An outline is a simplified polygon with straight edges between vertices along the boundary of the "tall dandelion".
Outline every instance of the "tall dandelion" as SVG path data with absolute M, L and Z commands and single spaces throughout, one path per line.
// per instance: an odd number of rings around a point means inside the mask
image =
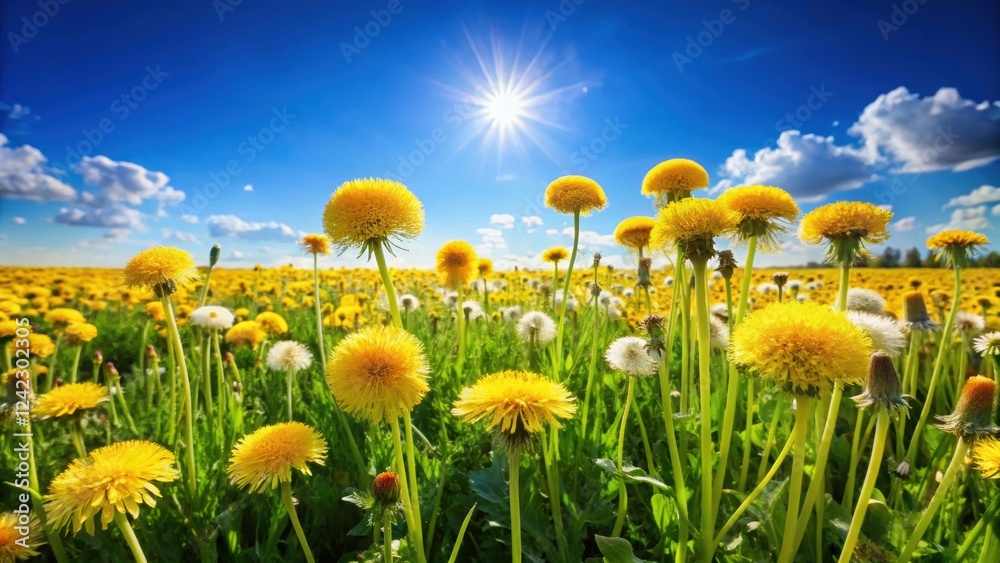
M 460 373 L 464 364 L 466 352 L 465 315 L 463 308 L 464 300 L 464 292 L 467 285 L 474 277 L 477 271 L 477 259 L 475 251 L 471 244 L 464 241 L 451 241 L 444 244 L 439 250 L 436 256 L 436 268 L 443 284 L 446 288 L 457 292 L 456 308 L 457 312 L 458 340 L 458 356 L 456 364 Z
M 699 356 L 699 387 L 701 418 L 702 519 L 701 528 L 703 547 L 703 560 L 710 561 L 713 550 L 714 525 L 712 457 L 713 457 L 711 411 L 710 337 L 707 262 L 715 254 L 714 237 L 728 235 L 736 225 L 736 215 L 715 200 L 686 198 L 670 204 L 660 210 L 652 237 L 654 246 L 677 248 L 691 261 L 695 284 Z
M 320 234 L 306 234 L 299 243 L 307 253 L 312 254 L 313 258 L 314 307 L 317 319 L 317 342 L 321 367 L 325 373 L 326 363 L 326 350 L 323 332 L 323 327 L 321 307 L 321 296 L 318 269 L 318 255 L 329 255 L 331 244 L 330 240 L 327 236 Z
M 312 563 L 314 559 L 296 512 L 291 489 L 292 468 L 306 475 L 312 474 L 307 464 L 313 463 L 324 465 L 327 453 L 327 444 L 321 435 L 310 426 L 297 422 L 288 422 L 263 427 L 244 437 L 234 446 L 229 462 L 228 473 L 231 483 L 241 488 L 249 487 L 249 493 L 261 493 L 280 486 L 282 502 L 294 528 L 307 560 Z
M 644 259 L 644 249 L 649 247 L 652 231 L 656 223 L 654 218 L 642 216 L 637 216 L 622 220 L 615 229 L 614 236 L 616 242 L 620 245 L 637 252 L 639 258 L 639 262 L 637 287 L 641 287 L 644 293 L 647 307 L 647 313 L 652 315 L 652 308 L 649 291 L 650 281 L 649 277 L 650 261 Z
M 71 427 L 70 436 L 79 457 L 83 458 L 87 456 L 83 432 L 83 421 L 82 416 L 84 412 L 93 409 L 110 400 L 108 388 L 93 382 L 82 382 L 62 385 L 50 391 L 39 396 L 31 412 L 32 417 L 39 420 L 52 419 L 52 418 L 69 420 Z
M 562 384 L 550 380 L 538 374 L 520 371 L 506 371 L 485 376 L 473 385 L 462 390 L 454 404 L 452 414 L 469 423 L 487 420 L 487 429 L 496 429 L 500 444 L 508 451 L 512 545 L 512 562 L 518 563 L 522 561 L 519 475 L 523 450 L 529 443 L 533 435 L 543 431 L 546 424 L 558 429 L 561 425 L 559 419 L 571 419 L 576 411 L 575 400 Z
M 74 534 L 84 528 L 88 534 L 94 535 L 96 517 L 100 514 L 102 530 L 113 520 L 120 530 L 137 561 L 146 562 L 141 546 L 128 520 L 128 515 L 138 519 L 141 505 L 155 506 L 156 500 L 161 494 L 155 482 L 169 483 L 175 481 L 179 476 L 174 455 L 160 445 L 148 441 L 134 440 L 114 444 L 94 450 L 87 458 L 75 460 L 51 482 L 45 505 L 47 515 L 56 528 L 71 527 Z
M 415 457 L 410 426 L 410 412 L 429 391 L 428 374 L 430 369 L 421 343 L 412 334 L 398 327 L 373 325 L 348 335 L 332 350 L 327 366 L 327 382 L 336 401 L 348 414 L 375 424 L 390 422 L 397 473 L 410 476 L 400 480 L 407 525 L 420 560 L 425 558 L 423 546 L 418 493 L 415 472 Z M 400 415 L 407 423 L 407 459 L 404 463 L 399 423 Z
M 562 246 L 557 246 L 546 249 L 541 256 L 541 260 L 546 263 L 552 264 L 554 268 L 552 282 L 552 307 L 554 313 L 557 309 L 555 288 L 559 285 L 558 284 L 559 263 L 567 260 L 569 256 L 569 252 Z
M 187 252 L 173 247 L 155 246 L 141 252 L 128 261 L 124 269 L 124 284 L 130 288 L 150 289 L 161 300 L 167 323 L 168 333 L 180 370 L 185 402 L 186 477 L 189 495 L 195 494 L 197 477 L 195 459 L 195 445 L 193 429 L 194 413 L 190 379 L 182 342 L 170 297 L 180 285 L 195 280 L 198 275 L 193 259 Z
M 274 344 L 269 351 L 266 360 L 268 367 L 272 370 L 286 375 L 288 416 L 289 421 L 293 421 L 293 386 L 295 374 L 306 369 L 312 364 L 312 355 L 306 347 L 296 341 L 281 341 Z

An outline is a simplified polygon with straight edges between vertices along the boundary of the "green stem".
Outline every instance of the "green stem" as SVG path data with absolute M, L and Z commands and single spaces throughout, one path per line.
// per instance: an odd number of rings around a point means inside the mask
M 612 537 L 619 538 L 624 524 L 628 502 L 628 496 L 624 477 L 623 454 L 623 449 L 628 416 L 634 394 L 635 378 L 630 376 L 628 378 L 627 393 L 620 423 L 618 442 L 617 455 L 619 478 L 619 505 L 616 519 L 612 533 Z
M 118 401 L 120 401 L 123 413 L 130 430 L 134 435 L 138 435 L 138 431 L 129 409 L 125 396 L 124 390 L 121 385 L 121 377 L 115 377 L 113 383 L 117 391 L 115 395 Z
M 464 285 L 460 285 L 457 290 L 457 301 L 456 305 L 457 313 L 458 345 L 458 355 L 456 363 L 457 370 L 461 373 L 465 361 L 466 351 L 466 340 L 465 315 L 463 303 L 464 297 Z
M 713 490 L 713 523 L 716 518 L 721 500 L 722 489 L 724 484 L 728 462 L 738 399 L 739 383 L 739 378 L 735 370 L 729 370 L 728 376 L 726 406 L 724 413 L 721 437 L 719 466 L 715 475 Z M 751 425 L 748 424 L 746 430 L 746 440 L 745 450 L 749 451 Z
M 295 373 L 295 369 L 289 369 L 286 371 L 287 395 L 288 419 L 290 422 L 294 420 L 293 415 L 293 384 Z
M 831 396 L 825 423 L 822 434 L 816 449 L 816 457 L 813 474 L 803 504 L 796 531 L 794 547 L 796 551 L 805 534 L 805 530 L 809 521 L 809 515 L 812 510 L 825 490 L 826 481 L 824 477 L 829 454 L 843 393 L 842 383 L 836 380 Z
M 594 323 L 591 347 L 590 363 L 588 369 L 588 376 L 586 386 L 584 402 L 582 407 L 581 422 L 580 449 L 585 440 L 588 422 L 589 409 L 595 378 L 596 369 L 598 364 L 598 347 L 599 325 L 599 313 L 596 297 L 593 309 Z M 596 280 L 596 269 L 595 271 L 595 282 Z
M 383 560 L 387 563 L 392 563 L 392 525 L 391 510 L 383 510 L 382 529 L 383 527 Z
M 644 423 L 641 408 L 637 408 L 635 412 L 640 431 L 640 435 L 642 442 L 649 475 L 653 477 L 659 477 L 659 474 L 655 464 L 652 451 L 648 437 L 647 431 Z
M 23 428 L 23 435 L 14 434 L 19 443 L 22 437 L 27 444 L 29 486 L 33 492 L 31 496 L 32 504 L 41 524 L 45 535 L 58 563 L 67 563 L 68 560 L 58 530 L 52 528 L 48 524 L 42 496 L 35 458 L 33 433 L 31 426 L 31 420 L 29 415 Z
M 699 455 L 701 459 L 701 508 L 702 512 L 701 533 L 703 545 L 703 561 L 710 562 L 715 546 L 710 542 L 714 536 L 714 515 L 712 461 L 713 454 L 711 412 L 710 335 L 706 270 L 707 258 L 691 258 L 695 279 L 697 323 L 698 335 L 697 335 L 699 366 L 699 385 L 701 432 L 700 450 Z
M 281 481 L 281 495 L 283 504 L 292 524 L 307 561 L 310 563 L 316 563 L 299 520 L 296 512 L 289 481 Z
M 82 351 L 82 345 L 75 346 L 74 358 L 70 375 L 69 379 L 69 383 L 76 383 L 77 381 L 78 369 Z
M 397 297 L 391 277 L 386 264 L 382 241 L 378 240 L 370 241 L 370 246 L 375 256 L 382 282 L 385 289 L 392 319 L 393 325 L 399 328 L 404 328 L 400 314 Z
M 849 563 L 853 555 L 854 549 L 859 536 L 866 512 L 878 475 L 883 455 L 890 422 L 886 407 L 878 406 L 877 425 L 875 439 L 867 471 L 861 490 L 857 506 L 852 517 L 850 528 L 838 563 Z M 845 496 L 854 494 L 852 490 L 846 490 Z
M 146 563 L 147 560 L 144 554 L 140 544 L 128 520 L 126 515 L 122 512 L 115 510 L 115 514 L 114 521 L 120 530 L 133 554 L 137 563 Z
M 959 307 L 961 288 L 961 269 L 956 267 L 954 271 L 955 287 L 950 311 L 941 332 L 939 346 L 927 392 L 921 412 L 904 459 L 913 463 L 920 444 L 919 440 L 930 413 L 934 400 L 934 395 L 940 375 L 944 366 L 944 358 L 949 347 L 948 343 L 951 337 L 955 320 Z
M 204 396 L 207 419 L 214 418 L 214 407 L 212 393 L 212 389 L 210 373 L 211 373 L 210 335 L 206 333 L 202 347 L 203 364 L 202 383 L 202 392 Z
M 511 528 L 512 540 L 512 563 L 520 563 L 522 559 L 521 532 L 520 503 L 520 494 L 519 474 L 521 459 L 521 452 L 519 448 L 515 447 L 509 453 L 509 477 L 510 499 Z
M 82 460 L 87 458 L 87 452 L 83 435 L 82 426 L 82 420 L 78 414 L 71 423 L 71 439 L 78 455 L 78 458 Z
M 682 563 L 686 560 L 689 519 L 687 513 L 687 491 L 685 485 L 682 459 L 678 447 L 674 423 L 674 417 L 666 359 L 666 357 L 658 363 L 658 368 L 666 434 L 671 464 L 671 470 L 674 480 L 675 493 L 677 497 L 678 521 L 679 531 L 676 561 Z
M 784 446 L 776 458 L 769 471 L 761 478 L 756 486 L 722 527 L 713 541 L 713 544 L 718 545 L 733 526 L 743 514 L 763 492 L 766 486 L 773 478 L 795 443 L 794 434 L 789 436 Z
M 805 459 L 806 439 L 810 415 L 811 399 L 800 395 L 796 400 L 795 421 L 793 429 L 794 448 L 792 472 L 790 478 L 788 501 L 786 511 L 782 545 L 779 552 L 778 563 L 789 563 L 794 558 L 796 529 L 799 511 L 799 501 L 802 491 L 803 471 Z
M 748 305 L 750 287 L 752 279 L 752 272 L 758 238 L 754 236 L 748 240 L 748 248 L 746 261 L 743 269 L 743 273 L 741 281 L 741 288 L 736 316 L 735 320 L 733 324 L 734 326 L 742 320 L 746 313 Z
M 969 446 L 965 439 L 960 437 L 953 456 L 941 481 L 930 502 L 923 512 L 921 517 L 913 531 L 909 540 L 896 560 L 897 563 L 903 563 L 908 562 L 939 507 L 943 501 L 950 487 L 953 483 L 962 467 L 965 457 L 968 452 Z
M 580 211 L 576 210 L 574 214 L 574 234 L 572 250 L 566 271 L 563 287 L 563 296 L 559 314 L 559 318 L 557 327 L 556 350 L 556 380 L 561 380 L 562 376 L 563 360 L 563 339 L 565 315 L 567 303 L 569 299 L 571 279 L 574 266 L 578 251 L 580 227 Z M 555 291 L 554 285 L 552 290 Z
M 1000 511 L 1000 496 L 996 496 L 993 500 L 975 526 L 969 531 L 958 550 L 954 560 L 956 563 L 962 561 L 966 556 L 974 543 L 976 542 L 983 531 L 997 516 Z
M 322 311 L 320 293 L 320 289 L 318 271 L 318 255 L 314 253 L 314 269 L 313 273 L 314 283 L 314 304 L 317 320 L 317 343 L 321 368 L 324 375 L 326 374 L 326 353 L 325 342 L 323 332 Z
M 420 541 L 421 550 L 423 548 L 423 537 L 422 516 L 419 499 L 419 493 L 416 474 L 415 451 L 413 436 L 413 427 L 410 412 L 404 410 L 403 415 L 407 461 L 407 473 L 410 485 L 409 490 L 411 497 L 411 502 L 416 528 L 416 533 Z
M 170 298 L 164 294 L 162 298 L 169 332 L 180 369 L 185 402 L 185 435 L 187 480 L 188 492 L 194 497 L 197 479 L 195 457 L 195 448 L 193 428 L 193 406 L 190 381 L 182 343 L 173 310 Z
M 744 448 L 739 480 L 737 489 L 741 491 L 745 490 L 749 471 L 750 455 L 752 448 L 752 430 L 754 413 L 755 393 L 756 382 L 752 379 L 747 379 L 747 402 L 745 416 L 745 429 Z M 761 465 L 766 464 L 767 455 L 765 455 Z M 735 377 L 739 375 L 731 372 L 729 377 Z M 735 365 L 731 364 L 731 369 L 735 369 Z M 771 446 L 769 442 L 765 447 Z
M 390 421 L 395 455 L 396 471 L 400 476 L 401 497 L 403 501 L 404 509 L 404 513 L 411 539 L 418 556 L 418 560 L 422 563 L 426 560 L 423 549 L 417 530 L 417 524 L 414 517 L 405 464 L 404 459 L 399 426 L 398 417 L 392 417 Z
M 762 454 L 761 464 L 758 470 L 757 479 L 758 482 L 762 480 L 765 472 L 766 465 L 769 459 L 770 453 L 773 446 L 775 435 L 781 412 L 779 406 L 781 405 L 776 403 L 769 426 L 767 435 Z
M 202 293 L 198 303 L 200 307 L 205 305 L 207 299 L 207 295 L 209 290 L 210 282 L 214 266 L 210 264 L 207 273 L 205 283 L 202 289 Z
M 850 278 L 850 262 L 852 257 L 848 257 L 843 262 L 840 269 L 840 282 L 838 302 L 837 303 L 839 311 L 843 312 L 847 311 L 847 300 Z
M 853 499 L 857 470 L 857 464 L 859 456 L 863 451 L 862 442 L 862 432 L 865 414 L 865 409 L 859 409 L 857 415 L 853 431 L 851 452 L 849 470 L 842 501 L 843 506 L 850 512 L 853 507 Z

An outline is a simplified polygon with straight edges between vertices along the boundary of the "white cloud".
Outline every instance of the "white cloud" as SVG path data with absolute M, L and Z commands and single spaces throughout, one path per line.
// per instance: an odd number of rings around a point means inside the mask
M 162 227 L 161 232 L 163 239 L 167 240 L 172 239 L 183 242 L 187 242 L 196 244 L 200 244 L 197 238 L 194 234 Z
M 545 233 L 549 235 L 556 235 L 560 234 L 558 229 L 550 228 L 551 229 L 546 229 Z
M 500 249 L 507 248 L 507 245 L 501 230 L 492 228 L 480 228 L 475 232 L 482 236 L 482 243 L 481 247 L 489 249 L 494 248 L 498 248 Z
M 1000 205 L 997 205 L 992 208 L 991 213 L 992 215 L 996 216 L 1000 216 Z
M 579 239 L 581 245 L 612 246 L 617 246 L 613 234 L 606 235 L 602 235 L 594 231 L 581 230 Z M 573 227 L 567 227 L 563 229 L 562 234 L 570 236 L 573 236 L 574 232 Z
M 751 159 L 745 149 L 738 149 L 726 160 L 722 170 L 725 178 L 711 189 L 714 194 L 739 184 L 762 184 L 782 187 L 803 200 L 818 200 L 833 192 L 858 188 L 875 177 L 869 168 L 879 160 L 872 151 L 854 147 L 837 145 L 832 137 L 826 137 L 789 130 L 781 133 L 775 147 L 766 147 L 757 151 Z
M 497 229 L 489 228 L 480 228 L 476 230 L 477 234 L 484 235 L 482 236 L 503 237 L 503 232 Z
M 250 192 L 252 192 L 254 188 L 253 187 L 251 184 L 247 184 L 243 187 L 243 191 Z
M 1000 187 L 996 187 L 989 185 L 982 185 L 968 194 L 952 198 L 942 208 L 946 208 L 959 206 L 964 207 L 973 206 L 1000 201 Z
M 922 98 L 902 86 L 880 96 L 866 107 L 849 132 L 859 136 L 868 147 L 889 155 L 898 166 L 898 172 L 925 172 L 950 169 L 960 171 L 982 166 L 1000 157 L 1000 102 L 976 102 L 962 98 L 956 88 L 941 88 L 932 96 Z
M 989 228 L 991 225 L 986 216 L 987 207 L 982 205 L 977 207 L 956 209 L 953 211 L 949 222 L 930 226 L 926 228 L 927 234 L 935 234 L 944 230 L 950 230 L 954 229 L 979 231 Z
M 84 157 L 76 168 L 85 183 L 99 189 L 100 193 L 98 198 L 81 200 L 99 205 L 108 202 L 122 202 L 139 206 L 145 199 L 156 198 L 163 204 L 175 204 L 184 200 L 184 194 L 168 185 L 169 177 L 161 172 L 149 170 L 138 164 L 122 161 L 114 161 L 103 155 L 92 157 Z
M 890 225 L 890 229 L 896 232 L 904 232 L 913 230 L 916 224 L 916 217 L 911 216 L 909 217 L 901 218 Z
M 23 217 L 13 217 L 12 220 L 14 224 L 19 225 L 23 225 L 27 222 L 26 221 Z
M 108 206 L 83 210 L 76 208 L 62 208 L 52 220 L 56 223 L 73 226 L 79 226 L 132 229 L 143 227 L 142 215 L 138 210 L 118 204 L 113 204 Z
M 515 219 L 512 215 L 508 214 L 493 214 L 490 218 L 490 224 L 495 224 L 500 226 L 505 229 L 512 229 Z
M 542 226 L 543 222 L 541 218 L 537 216 L 522 216 L 521 219 L 526 228 L 527 233 L 531 233 L 535 232 L 536 228 Z
M 122 242 L 128 239 L 130 232 L 128 229 L 120 228 L 112 228 L 107 231 L 104 236 L 104 240 L 107 240 L 113 242 Z
M 76 191 L 54 175 L 54 171 L 45 166 L 47 159 L 38 149 L 28 145 L 12 148 L 7 145 L 8 138 L 0 133 L 0 199 L 22 199 L 43 202 L 75 199 Z
M 236 259 L 241 259 L 245 257 L 245 253 L 242 252 L 237 250 L 233 250 L 232 252 L 231 250 L 231 258 Z
M 513 173 L 504 173 L 498 175 L 494 181 L 501 182 L 507 182 L 512 181 L 517 179 L 517 175 Z
M 198 223 L 199 220 L 197 216 L 189 214 L 184 214 L 180 216 L 180 220 L 189 223 L 194 224 Z
M 250 240 L 293 240 L 297 238 L 296 232 L 287 225 L 273 221 L 267 222 L 247 222 L 233 215 L 212 215 L 205 220 L 209 233 L 213 237 L 229 237 Z

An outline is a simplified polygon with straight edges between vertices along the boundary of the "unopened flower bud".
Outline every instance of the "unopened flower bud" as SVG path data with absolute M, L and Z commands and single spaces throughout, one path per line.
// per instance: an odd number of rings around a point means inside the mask
M 730 280 L 734 271 L 737 267 L 737 263 L 734 256 L 733 252 L 729 250 L 724 250 L 717 253 L 718 266 L 715 270 L 719 271 L 724 279 Z
M 970 378 L 966 381 L 953 414 L 937 417 L 942 422 L 937 426 L 942 430 L 966 439 L 975 439 L 983 436 L 999 434 L 1000 430 L 993 422 L 993 415 L 996 396 L 996 384 L 992 379 L 977 375 Z
M 100 350 L 95 350 L 93 357 L 95 362 L 99 363 L 103 362 L 103 356 Z
M 601 254 L 596 252 L 593 256 L 593 263 L 592 267 L 597 268 L 600 266 L 600 262 L 602 258 Z
M 637 274 L 637 281 L 636 286 L 641 287 L 648 287 L 651 285 L 650 276 L 650 271 L 652 260 L 651 258 L 640 258 Z
M 234 365 L 235 361 L 234 356 L 231 352 L 227 351 L 224 355 L 224 361 L 226 365 Z
M 392 507 L 399 501 L 400 495 L 400 488 L 399 475 L 391 469 L 387 470 L 377 475 L 374 480 L 371 487 L 371 492 L 379 507 L 386 509 Z
M 109 362 L 105 363 L 105 371 L 108 376 L 116 379 L 121 377 L 113 362 Z
M 158 358 L 158 355 L 155 349 L 152 345 L 147 345 L 145 352 L 145 357 L 150 360 Z
M 214 244 L 210 251 L 210 266 L 214 266 L 218 262 L 221 252 L 221 248 L 219 244 Z
M 777 272 L 772 275 L 772 282 L 780 288 L 784 287 L 788 280 L 789 274 L 788 272 Z
M 871 355 L 868 373 L 864 392 L 853 398 L 859 408 L 869 408 L 873 406 L 881 406 L 890 411 L 908 406 L 902 395 L 899 379 L 891 358 L 888 353 L 880 350 Z

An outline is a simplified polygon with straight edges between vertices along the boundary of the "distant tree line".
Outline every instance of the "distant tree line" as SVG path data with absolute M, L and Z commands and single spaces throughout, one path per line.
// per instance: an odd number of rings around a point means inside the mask
M 860 259 L 854 263 L 854 267 L 890 268 L 935 268 L 944 267 L 944 264 L 937 260 L 934 253 L 928 250 L 924 256 L 917 247 L 913 247 L 904 254 L 902 250 L 887 246 L 880 255 L 874 255 Z M 971 261 L 970 267 L 1000 267 L 1000 253 L 994 250 L 987 253 L 981 253 Z M 829 267 L 829 264 L 813 262 L 809 262 L 806 267 L 811 268 Z

